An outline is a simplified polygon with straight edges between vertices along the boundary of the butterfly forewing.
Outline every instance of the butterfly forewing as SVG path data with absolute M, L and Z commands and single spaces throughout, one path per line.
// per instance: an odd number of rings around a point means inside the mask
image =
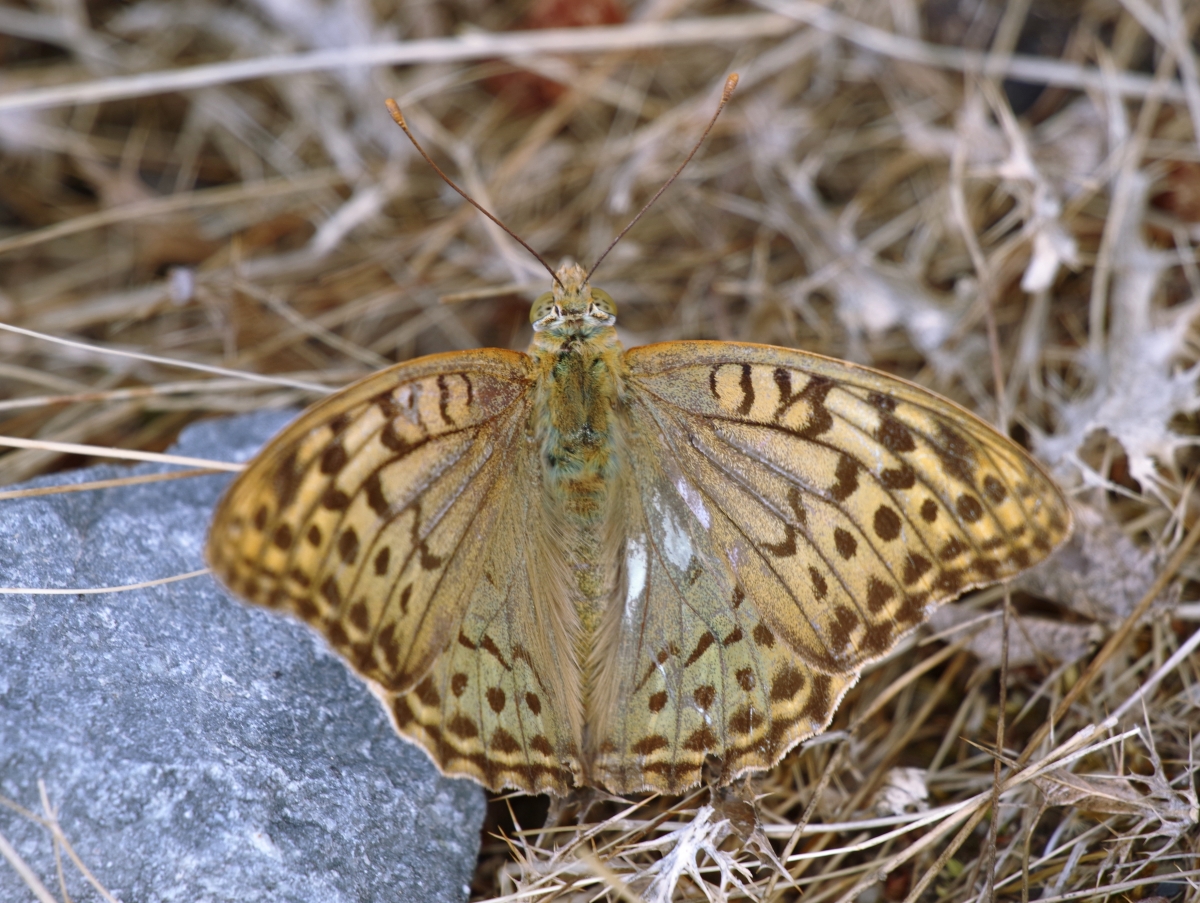
M 433 356 L 382 371 L 314 407 L 269 444 L 229 489 L 215 515 L 207 551 L 215 573 L 234 591 L 259 604 L 290 610 L 320 630 L 385 699 L 400 730 L 422 744 L 445 770 L 530 790 L 565 789 L 575 742 L 560 683 L 549 687 L 533 669 L 529 648 L 552 662 L 553 636 L 537 628 L 524 541 L 531 521 L 514 472 L 528 468 L 525 434 L 530 402 L 529 358 L 512 352 L 494 351 Z M 470 663 L 462 662 L 463 651 L 475 653 Z

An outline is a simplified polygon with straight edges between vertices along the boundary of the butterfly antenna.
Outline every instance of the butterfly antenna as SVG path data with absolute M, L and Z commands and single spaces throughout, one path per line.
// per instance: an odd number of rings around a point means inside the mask
M 734 72 L 727 78 L 719 104 L 703 133 L 691 151 L 671 176 L 637 214 L 612 241 L 588 272 L 584 282 L 590 281 L 591 276 L 614 247 L 639 220 L 677 178 L 702 145 L 737 85 L 739 76 Z
M 388 98 L 385 103 L 392 118 L 404 132 L 417 150 L 440 177 L 457 193 L 521 245 L 546 268 L 555 282 L 562 285 L 554 271 L 544 259 L 527 243 L 496 217 L 478 203 L 453 181 L 434 161 L 419 143 L 409 128 L 399 107 L 394 99 Z

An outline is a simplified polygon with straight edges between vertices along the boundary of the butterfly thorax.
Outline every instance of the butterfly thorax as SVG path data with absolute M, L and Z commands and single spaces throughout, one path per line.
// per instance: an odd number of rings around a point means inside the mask
M 538 372 L 531 435 L 539 450 L 544 504 L 550 519 L 566 532 L 567 565 L 574 580 L 582 643 L 585 647 L 598 626 L 605 600 L 611 595 L 613 570 L 604 550 L 619 466 L 617 416 L 622 390 L 622 348 L 615 332 L 615 308 L 608 296 L 590 289 L 579 266 L 569 265 L 560 269 L 553 294 L 539 299 L 531 316 L 536 334 L 529 350 Z

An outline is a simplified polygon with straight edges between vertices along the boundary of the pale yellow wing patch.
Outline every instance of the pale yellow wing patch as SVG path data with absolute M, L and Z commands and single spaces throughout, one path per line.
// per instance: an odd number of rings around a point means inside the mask
M 322 632 L 387 703 L 399 730 L 422 745 L 446 773 L 470 775 L 490 785 L 564 792 L 575 763 L 578 730 L 570 725 L 563 681 L 551 682 L 534 668 L 533 661 L 553 661 L 555 635 L 539 627 L 528 575 L 526 538 L 536 526 L 515 488 L 515 473 L 530 467 L 524 441 L 531 396 L 528 357 L 513 352 L 493 351 L 433 356 L 382 371 L 314 407 L 271 442 L 229 488 L 214 516 L 207 553 L 216 575 L 235 592 L 257 603 L 294 612 Z
M 785 349 L 728 343 L 682 342 L 632 349 L 626 356 L 633 455 L 648 544 L 659 550 L 648 557 L 647 580 L 659 576 L 621 643 L 637 652 L 621 659 L 621 682 L 632 689 L 632 699 L 611 711 L 599 753 L 622 784 L 633 767 L 645 769 L 647 786 L 674 790 L 693 783 L 704 754 L 719 756 L 730 771 L 769 767 L 791 746 L 827 725 L 843 692 L 867 663 L 884 655 L 936 605 L 968 589 L 1013 575 L 1048 555 L 1070 532 L 1070 512 L 1060 492 L 1024 451 L 965 410 L 904 381 L 849 364 Z M 709 686 L 727 691 L 720 712 L 701 704 Z M 754 687 L 742 692 L 738 674 L 750 668 Z M 696 555 L 697 569 L 681 566 L 685 550 Z

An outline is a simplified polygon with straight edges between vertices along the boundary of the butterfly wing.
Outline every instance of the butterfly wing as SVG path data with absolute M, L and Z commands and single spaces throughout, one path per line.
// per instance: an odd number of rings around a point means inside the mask
M 534 464 L 525 441 L 533 379 L 528 356 L 503 350 L 435 355 L 384 370 L 313 407 L 273 440 L 234 482 L 216 509 L 207 552 L 215 574 L 233 591 L 253 602 L 294 612 L 321 632 L 382 697 L 400 733 L 422 745 L 445 773 L 472 777 L 489 786 L 564 792 L 577 766 L 578 727 L 571 708 L 572 671 L 548 681 L 550 667 L 535 664 L 571 661 L 558 633 L 546 627 L 548 599 L 537 597 L 537 550 L 531 548 L 541 511 L 526 488 Z
M 636 489 L 625 553 L 625 591 L 614 636 L 614 689 L 604 707 L 594 768 L 602 781 L 616 789 L 680 791 L 695 783 L 706 755 L 720 758 L 727 777 L 775 763 L 789 748 L 827 725 L 840 699 L 866 664 L 883 656 L 936 605 L 968 589 L 1014 575 L 1045 557 L 1070 533 L 1070 511 L 1060 491 L 1023 450 L 965 410 L 910 383 L 868 369 L 797 351 L 738 343 L 678 342 L 633 349 L 626 354 L 630 458 Z

